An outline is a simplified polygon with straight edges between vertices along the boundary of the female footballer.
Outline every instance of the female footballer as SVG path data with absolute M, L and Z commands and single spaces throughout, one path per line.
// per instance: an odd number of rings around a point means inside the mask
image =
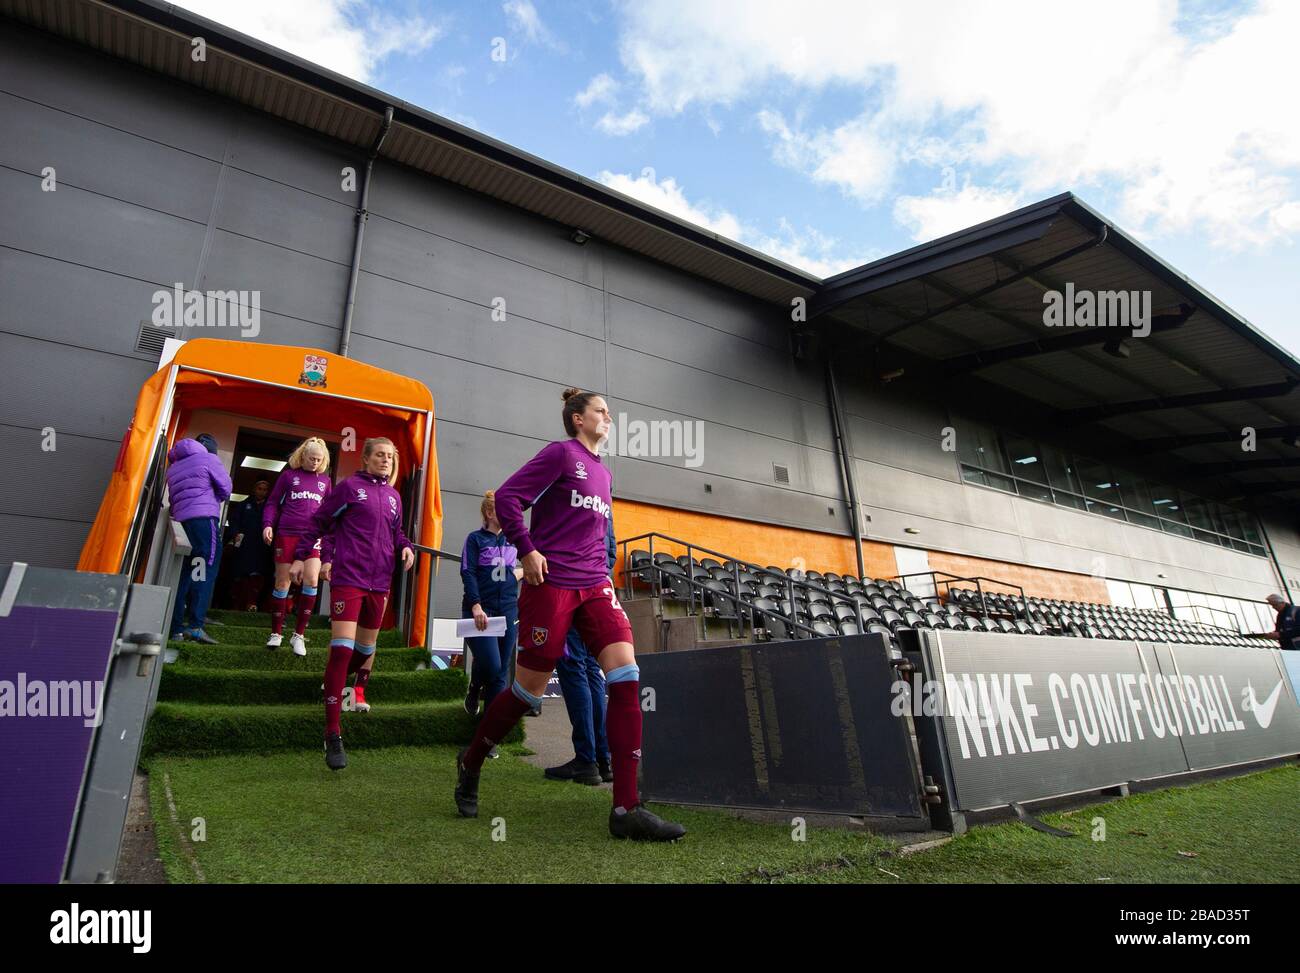
M 265 543 L 273 546 L 275 569 L 272 616 L 272 632 L 266 643 L 268 650 L 280 648 L 290 585 L 290 573 L 299 539 L 308 529 L 314 517 L 331 488 L 328 451 L 324 440 L 309 436 L 289 455 L 287 466 L 280 474 L 262 510 L 262 536 Z M 306 656 L 304 633 L 316 602 L 321 566 L 319 535 L 312 538 L 304 568 L 298 600 L 295 631 L 290 640 L 293 653 L 298 656 Z
M 520 553 L 525 584 L 519 599 L 519 643 L 515 681 L 510 692 L 500 692 L 479 722 L 472 743 L 458 755 L 455 798 L 460 815 L 477 817 L 479 772 L 490 748 L 501 741 L 527 710 L 538 707 L 553 669 L 562 655 L 569 630 L 575 627 L 604 670 L 608 689 L 607 730 L 614 780 L 609 830 L 613 837 L 672 842 L 686 834 L 683 826 L 660 819 L 639 802 L 636 774 L 641 752 L 642 715 L 639 698 L 639 670 L 635 660 L 630 623 L 616 596 L 606 563 L 606 520 L 611 517 L 611 475 L 596 452 L 599 444 L 608 434 L 611 422 L 608 406 L 600 395 L 571 388 L 564 391 L 563 424 L 569 439 L 550 443 L 495 492 L 497 516 L 506 535 Z M 523 511 L 531 506 L 531 527 L 524 526 Z
M 363 469 L 335 485 L 298 541 L 290 574 L 296 582 L 304 576 L 304 561 L 309 557 L 318 536 L 330 554 L 319 575 L 331 584 L 331 645 L 324 681 L 326 723 L 325 732 L 326 764 L 335 771 L 347 766 L 340 725 L 341 699 L 347 677 L 360 669 L 374 651 L 397 561 L 408 571 L 415 562 L 414 551 L 402 528 L 402 501 L 394 486 L 397 479 L 398 453 L 390 439 L 374 437 L 364 442 L 362 455 Z

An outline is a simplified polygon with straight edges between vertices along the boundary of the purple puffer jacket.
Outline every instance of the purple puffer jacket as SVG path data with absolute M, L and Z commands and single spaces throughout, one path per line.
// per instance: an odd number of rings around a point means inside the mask
M 187 438 L 178 441 L 169 452 L 166 478 L 171 507 L 170 517 L 179 522 L 195 518 L 219 516 L 221 503 L 230 496 L 232 485 L 231 479 L 216 455 L 208 452 L 204 446 L 195 440 Z

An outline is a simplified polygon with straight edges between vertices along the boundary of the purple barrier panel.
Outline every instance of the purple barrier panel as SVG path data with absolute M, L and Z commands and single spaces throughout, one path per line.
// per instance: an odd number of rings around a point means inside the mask
M 0 883 L 58 883 L 62 878 L 90 750 L 96 730 L 119 612 L 18 606 L 0 620 Z

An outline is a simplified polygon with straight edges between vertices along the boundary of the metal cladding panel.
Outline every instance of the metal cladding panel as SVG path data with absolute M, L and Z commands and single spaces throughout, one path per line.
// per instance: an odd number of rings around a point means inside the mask
M 120 447 L 119 443 L 111 440 L 86 438 L 56 430 L 57 439 L 47 440 L 41 431 L 0 424 L 0 453 L 19 469 L 39 472 L 39 494 L 34 496 L 35 491 L 6 489 L 0 496 L 0 513 L 22 516 L 38 515 L 63 520 L 89 520 L 93 518 L 105 482 L 111 474 Z M 56 447 L 50 450 L 42 448 L 49 440 Z M 4 558 L 4 550 L 0 547 L 0 559 Z
M 1160 645 L 1184 690 L 1179 695 L 1179 711 L 1195 733 L 1183 732 L 1182 741 L 1191 770 L 1200 770 L 1270 757 L 1300 753 L 1300 710 L 1279 649 L 1245 649 L 1195 645 Z
M 696 426 L 693 420 L 680 414 L 614 398 L 611 405 L 614 422 L 608 447 L 613 454 L 631 456 L 648 463 L 709 476 L 775 486 L 774 464 L 788 468 L 790 492 L 812 493 L 838 503 L 841 494 L 840 473 L 835 453 L 705 420 Z
M 608 356 L 609 392 L 616 399 L 623 397 L 647 405 L 670 409 L 682 414 L 828 450 L 834 449 L 829 411 L 825 405 L 761 389 L 743 382 L 703 373 L 697 369 L 612 345 Z
M 192 88 L 162 81 L 154 75 L 81 51 L 49 35 L 7 22 L 0 38 L 0 90 L 166 146 L 219 162 L 227 143 L 235 109 L 229 103 Z
M 655 504 L 667 504 L 676 509 L 699 511 L 725 517 L 844 535 L 850 534 L 845 507 L 841 499 L 738 479 L 722 478 L 696 470 L 635 457 L 612 457 L 615 498 Z M 704 490 L 705 484 L 712 486 L 712 492 Z
M 219 163 L 62 111 L 0 93 L 0 130 L 6 134 L 0 141 L 0 165 L 40 178 L 46 167 L 53 168 L 59 190 L 92 192 L 193 221 L 206 222 L 220 169 Z
M 789 349 L 788 321 L 775 317 L 769 306 L 694 276 L 640 259 L 636 254 L 613 248 L 606 248 L 602 253 L 605 272 L 604 285 L 610 294 L 781 350 Z
M 508 334 L 516 317 L 604 339 L 603 294 L 599 289 L 534 267 L 524 262 L 503 257 L 381 217 L 368 222 L 361 267 L 366 272 L 456 297 L 481 307 L 483 328 L 499 335 Z M 506 314 L 506 321 L 493 321 L 492 312 L 499 307 Z
M 141 385 L 155 370 L 155 366 L 144 361 L 74 347 L 60 346 L 52 353 L 49 343 L 0 333 L 0 387 L 3 391 L 4 422 L 38 431 L 50 425 L 61 433 L 98 438 L 117 444 L 131 421 L 135 394 Z M 98 501 L 98 496 L 87 500 L 92 512 Z
M 341 320 L 348 280 L 348 265 L 299 252 L 271 243 L 266 243 L 223 230 L 214 230 L 200 285 L 203 290 L 243 290 L 260 292 L 260 307 L 263 312 L 271 312 L 335 327 Z
M 437 238 L 500 257 L 594 287 L 600 287 L 606 255 L 610 249 L 596 241 L 580 246 L 572 242 L 566 228 L 505 204 L 381 159 L 376 162 L 369 204 L 372 217 L 382 217 L 425 232 Z
M 204 225 L 132 203 L 67 186 L 53 192 L 40 192 L 40 177 L 0 167 L 0 197 L 6 201 L 5 219 L 0 222 L 0 246 L 38 253 L 112 273 L 169 286 L 176 281 L 190 281 L 199 262 L 204 236 Z
M 951 777 L 950 805 L 957 810 L 977 811 L 1300 752 L 1300 708 L 1286 684 L 1277 650 L 1192 646 L 962 632 L 922 632 L 921 645 L 927 686 L 939 686 L 937 720 Z M 1239 702 L 1248 686 L 1258 684 L 1258 705 L 1246 716 Z M 1225 716 L 1217 721 L 1208 716 L 1211 707 Z M 1201 703 L 1202 694 L 1217 701 Z
M 490 364 L 500 375 L 492 384 L 498 388 L 512 381 L 511 374 L 532 376 L 553 381 L 561 388 L 571 384 L 574 376 L 604 377 L 604 344 L 599 340 L 529 319 L 521 312 L 507 315 L 506 321 L 493 321 L 491 307 L 375 275 L 363 274 L 358 285 L 354 321 L 354 332 L 394 343 L 464 361 Z M 557 391 L 555 402 L 557 416 L 561 402 Z
M 600 376 L 578 372 L 563 382 L 504 372 L 491 366 L 457 359 L 383 340 L 358 330 L 354 333 L 351 355 L 359 360 L 418 379 L 427 385 L 436 397 L 438 422 L 453 421 L 479 426 L 487 425 L 503 433 L 535 439 L 537 443 L 526 459 L 545 443 L 563 437 L 561 390 L 569 384 L 595 388 Z M 440 456 L 444 448 L 440 434 L 438 444 Z
M 639 658 L 645 722 L 642 765 L 643 791 L 648 799 L 665 802 L 924 819 L 908 719 L 892 715 L 890 705 L 894 673 L 884 638 L 875 635 L 760 644 L 644 655 Z
M 825 401 L 825 379 L 822 367 L 793 360 L 788 347 L 779 347 L 732 334 L 714 327 L 611 294 L 608 305 L 610 341 L 620 346 L 675 361 L 768 390 L 797 396 L 812 401 Z
M 231 168 L 224 175 L 215 216 L 215 226 L 239 236 L 321 258 L 338 264 L 349 265 L 355 244 L 355 206 L 333 201 L 279 182 Z
M 34 567 L 65 568 L 76 564 L 90 527 L 95 508 L 89 504 L 84 520 L 60 520 L 38 516 L 0 514 L 0 560 L 21 560 Z
M 159 285 L 80 266 L 44 256 L 0 247 L 0 320 L 0 331 L 44 340 L 46 347 L 38 351 L 34 345 L 31 354 L 47 356 L 55 353 L 51 343 L 110 353 L 117 356 L 139 356 L 142 375 L 147 375 L 158 359 L 157 353 L 136 352 L 135 347 L 141 323 L 149 320 L 154 306 L 152 297 Z

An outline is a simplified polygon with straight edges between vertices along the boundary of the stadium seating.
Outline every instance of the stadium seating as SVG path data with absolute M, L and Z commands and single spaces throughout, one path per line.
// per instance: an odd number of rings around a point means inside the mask
M 627 581 L 633 592 L 657 594 L 668 601 L 696 605 L 701 613 L 744 629 L 747 623 L 757 639 L 783 639 L 879 632 L 897 649 L 897 634 L 906 630 L 962 630 L 1025 635 L 1029 637 L 1076 636 L 1087 638 L 1245 646 L 1276 644 L 1215 626 L 1175 618 L 1161 611 L 1024 596 L 946 582 L 943 596 L 918 597 L 896 579 L 862 578 L 827 572 L 704 559 L 635 550 L 627 554 Z

